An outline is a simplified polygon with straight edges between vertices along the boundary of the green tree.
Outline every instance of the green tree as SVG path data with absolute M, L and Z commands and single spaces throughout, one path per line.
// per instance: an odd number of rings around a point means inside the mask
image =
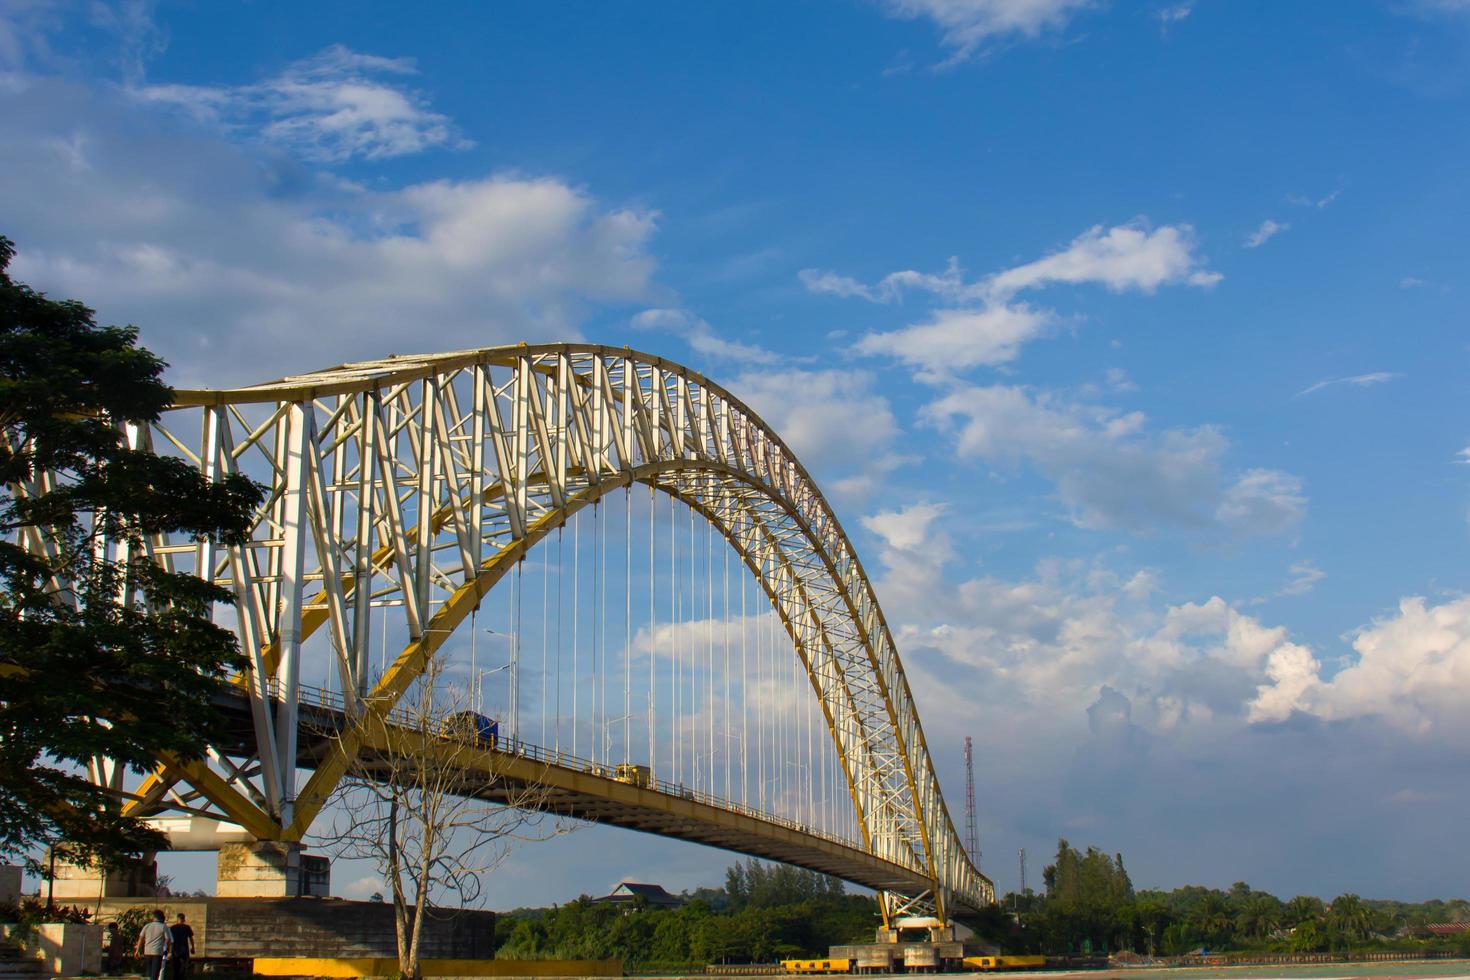
M 1263 940 L 1280 928 L 1282 917 L 1281 903 L 1272 895 L 1262 892 L 1248 892 L 1236 915 L 1235 925 L 1240 934 L 1256 940 Z
M 1293 952 L 1306 953 L 1323 951 L 1327 945 L 1327 940 L 1318 924 L 1315 920 L 1306 920 L 1297 926 L 1291 934 L 1290 947 Z
M 76 858 L 112 864 L 160 845 L 162 838 L 138 821 L 122 817 L 115 801 L 78 771 L 98 757 L 141 771 L 151 767 L 160 750 L 185 760 L 200 757 L 220 721 L 209 696 L 240 659 L 234 635 L 211 621 L 210 603 L 230 603 L 231 594 L 196 576 L 176 572 L 147 556 L 146 543 L 154 535 L 171 533 L 232 543 L 246 539 L 262 490 L 242 476 L 210 483 L 189 463 L 129 444 L 125 428 L 153 422 L 172 401 L 172 391 L 160 378 L 165 364 L 138 344 L 135 328 L 97 327 L 91 310 L 76 301 L 54 301 L 9 277 L 14 244 L 0 237 L 0 678 L 0 856 L 31 856 L 38 847 L 63 844 Z M 126 546 L 126 558 L 109 557 L 103 541 Z
M 1228 901 L 1220 892 L 1208 892 L 1190 914 L 1190 924 L 1213 947 L 1227 945 L 1235 924 Z
M 1294 926 L 1304 922 L 1313 921 L 1323 916 L 1325 912 L 1324 904 L 1320 899 L 1314 896 L 1299 895 L 1290 900 L 1286 905 L 1283 912 L 1285 924 Z
M 1361 941 L 1367 939 L 1372 927 L 1372 913 L 1356 894 L 1346 893 L 1333 900 L 1328 910 L 1327 920 L 1330 925 L 1344 936 Z

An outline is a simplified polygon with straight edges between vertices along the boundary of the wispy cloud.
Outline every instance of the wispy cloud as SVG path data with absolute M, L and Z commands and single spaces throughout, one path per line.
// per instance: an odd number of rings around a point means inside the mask
M 805 269 L 798 275 L 810 292 L 892 305 L 912 293 L 928 293 L 940 302 L 928 317 L 897 330 L 867 334 L 855 347 L 860 354 L 890 354 L 925 371 L 941 373 L 1006 363 L 1016 358 L 1021 348 L 1063 318 L 1057 312 L 1016 301 L 1017 294 L 1056 285 L 1100 285 L 1111 291 L 1152 293 L 1164 285 L 1214 286 L 1223 276 L 1204 267 L 1191 227 L 1185 225 L 1153 227 L 1143 220 L 1108 228 L 1097 225 L 1077 236 L 1065 247 L 1039 259 L 969 282 L 957 259 L 952 258 L 941 273 L 906 270 L 891 273 L 872 284 L 828 270 Z
M 1413 276 L 1405 276 L 1400 280 L 1399 285 L 1401 289 L 1406 289 L 1424 288 L 1432 285 L 1429 281 L 1419 277 Z
M 953 52 L 939 67 L 943 69 L 961 63 L 981 51 L 988 44 L 1009 37 L 1036 38 L 1046 31 L 1062 29 L 1078 13 L 1094 5 L 1093 0 L 880 0 L 883 7 L 893 16 L 909 19 L 926 18 L 940 27 L 942 43 Z
M 1341 187 L 1322 197 L 1315 197 L 1304 195 L 1288 195 L 1287 201 L 1296 206 L 1313 208 L 1319 210 L 1325 209 L 1332 204 L 1339 198 L 1343 191 Z
M 1291 564 L 1289 571 L 1291 578 L 1276 594 L 1283 597 L 1305 595 L 1314 589 L 1317 583 L 1326 577 L 1326 573 L 1319 568 L 1310 559 Z
M 999 467 L 1025 462 L 1053 483 L 1078 527 L 1117 528 L 1146 534 L 1166 529 L 1192 531 L 1208 536 L 1239 537 L 1279 534 L 1298 524 L 1308 505 L 1300 478 L 1282 471 L 1256 468 L 1230 474 L 1225 465 L 1230 442 L 1216 427 L 1155 430 L 1142 412 L 1122 412 L 1107 406 L 1072 401 L 1045 391 L 1005 385 L 982 387 L 961 385 L 921 410 L 921 419 L 955 435 L 958 456 L 982 460 Z
M 686 310 L 671 308 L 655 308 L 642 311 L 631 318 L 630 323 L 635 329 L 664 331 L 682 338 L 689 347 L 696 352 L 716 359 L 751 364 L 770 365 L 784 360 L 780 355 L 755 345 L 729 340 L 719 335 L 709 323 Z
M 1245 238 L 1244 247 L 1249 248 L 1258 248 L 1275 236 L 1290 229 L 1290 224 L 1280 223 L 1268 218 L 1262 222 L 1260 226 Z
M 281 146 L 312 162 L 338 163 L 354 157 L 374 159 L 402 156 L 437 147 L 461 148 L 470 145 L 446 116 L 431 110 L 422 96 L 403 85 L 401 80 L 417 73 L 412 60 L 363 54 L 335 44 L 310 58 L 291 64 L 279 75 L 256 83 L 230 87 L 175 85 L 142 85 L 129 90 L 140 101 L 179 107 L 202 122 L 270 144 Z
M 1193 11 L 1193 0 L 1183 2 L 1164 7 L 1156 11 L 1156 16 L 1161 26 L 1165 29 L 1188 18 Z
M 1375 372 L 1365 374 L 1324 380 L 1316 383 L 1300 391 L 1293 397 L 1302 397 L 1332 386 L 1347 384 L 1358 387 L 1366 387 L 1398 380 L 1404 377 L 1403 373 L 1391 372 Z
M 1470 14 L 1470 0 L 1411 0 L 1407 7 L 1408 12 L 1423 15 L 1461 15 Z

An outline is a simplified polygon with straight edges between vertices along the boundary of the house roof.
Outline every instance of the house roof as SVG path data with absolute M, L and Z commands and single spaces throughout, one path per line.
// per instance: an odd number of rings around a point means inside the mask
M 1445 936 L 1456 935 L 1470 931 L 1470 921 L 1459 921 L 1461 922 L 1427 924 L 1425 928 L 1433 935 Z
M 624 881 L 619 884 L 610 894 L 596 900 L 602 902 L 624 902 L 639 897 L 652 904 L 679 904 L 680 899 L 668 892 L 660 885 L 655 884 Z

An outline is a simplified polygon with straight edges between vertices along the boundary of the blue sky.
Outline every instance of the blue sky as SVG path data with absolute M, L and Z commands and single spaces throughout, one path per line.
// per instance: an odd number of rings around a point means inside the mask
M 1336 4 L 1087 0 L 834 0 L 775 4 L 121 4 L 17 2 L 0 5 L 0 228 L 18 243 L 20 278 L 96 306 L 103 320 L 137 323 L 183 385 L 240 383 L 385 353 L 576 337 L 656 351 L 699 368 L 746 399 L 786 435 L 825 487 L 876 576 L 950 794 L 962 800 L 961 738 L 975 736 L 987 870 L 1009 889 L 1020 846 L 1038 868 L 1058 836 L 1123 852 L 1139 885 L 1249 882 L 1274 891 L 1426 898 L 1462 888 L 1470 663 L 1465 296 L 1470 8 L 1463 0 L 1342 0 Z M 681 887 L 717 880 L 723 854 L 591 829 L 514 857 L 491 894 L 495 906 L 558 900 L 634 875 Z

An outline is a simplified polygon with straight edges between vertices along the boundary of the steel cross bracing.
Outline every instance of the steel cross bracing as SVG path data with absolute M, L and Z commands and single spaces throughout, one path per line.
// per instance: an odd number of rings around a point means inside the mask
M 728 540 L 763 589 L 792 641 L 825 718 L 855 810 L 864 852 L 920 873 L 932 884 L 925 894 L 885 896 L 885 914 L 929 908 L 943 918 L 954 905 L 976 909 L 994 902 L 991 884 L 970 862 L 946 807 L 897 651 L 863 567 L 820 491 L 780 438 L 736 398 L 686 367 L 630 350 L 581 345 L 525 345 L 365 362 L 234 390 L 180 391 L 159 425 L 129 434 L 136 444 L 183 455 L 208 475 L 244 472 L 270 488 L 248 545 L 227 548 L 163 537 L 147 542 L 149 557 L 175 570 L 206 574 L 234 592 L 236 628 L 250 667 L 235 681 L 249 704 L 254 743 L 243 758 L 218 751 L 198 763 L 164 759 L 127 806 L 134 814 L 173 809 L 228 818 L 262 839 L 300 840 L 361 747 L 343 737 L 299 786 L 297 772 L 303 644 L 324 628 L 329 642 L 307 647 L 333 659 L 347 713 L 389 713 L 443 643 L 527 552 L 579 510 L 638 482 L 693 507 Z M 373 670 L 374 609 L 396 609 L 406 643 L 384 670 Z

